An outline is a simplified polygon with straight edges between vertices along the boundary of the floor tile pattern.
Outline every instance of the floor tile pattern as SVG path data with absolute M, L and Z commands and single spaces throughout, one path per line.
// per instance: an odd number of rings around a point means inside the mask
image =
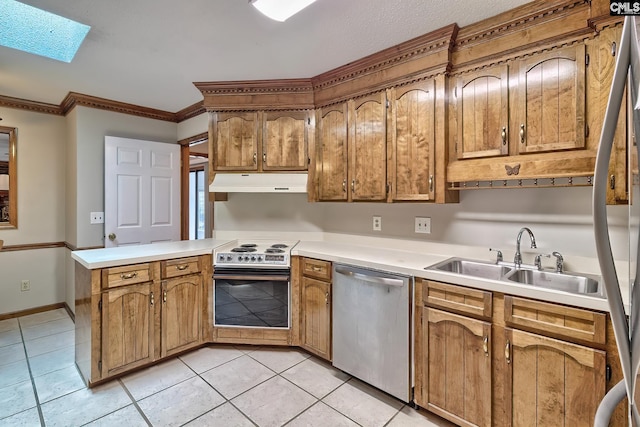
M 269 426 L 316 427 L 385 426 L 440 427 L 453 425 L 435 416 L 425 416 L 396 399 L 334 368 L 328 363 L 296 349 L 249 346 L 215 345 L 199 349 L 93 388 L 87 389 L 74 363 L 74 323 L 63 308 L 41 313 L 0 321 L 0 426 L 185 426 L 265 427 Z

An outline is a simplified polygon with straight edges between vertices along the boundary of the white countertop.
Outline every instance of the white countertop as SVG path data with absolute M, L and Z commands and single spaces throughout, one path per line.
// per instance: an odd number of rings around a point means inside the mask
M 149 262 L 182 257 L 194 256 L 206 254 L 211 254 L 213 249 L 228 242 L 228 240 L 210 239 L 203 239 L 199 240 L 191 240 L 168 242 L 164 242 L 141 245 L 74 251 L 70 254 L 72 258 L 88 269 L 97 269 L 129 264 Z
M 293 256 L 302 256 L 421 278 L 536 299 L 602 311 L 609 311 L 607 299 L 574 294 L 503 281 L 467 277 L 445 271 L 425 270 L 425 268 L 454 256 L 464 257 L 486 261 L 489 253 L 483 250 L 484 258 L 475 249 L 441 244 L 425 245 L 404 250 L 394 247 L 393 242 L 382 239 L 360 240 L 358 244 L 346 243 L 344 238 L 336 241 L 300 241 L 292 250 Z M 76 251 L 71 253 L 72 258 L 88 269 L 97 269 L 129 264 L 148 262 L 212 253 L 213 249 L 228 242 L 233 239 L 204 239 L 187 241 L 166 242 L 143 245 Z

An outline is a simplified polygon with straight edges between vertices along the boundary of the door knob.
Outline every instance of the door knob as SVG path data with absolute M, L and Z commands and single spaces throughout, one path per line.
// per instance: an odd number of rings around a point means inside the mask
M 108 237 L 110 241 L 114 241 L 116 238 L 116 234 L 112 233 L 111 232 L 108 236 Z

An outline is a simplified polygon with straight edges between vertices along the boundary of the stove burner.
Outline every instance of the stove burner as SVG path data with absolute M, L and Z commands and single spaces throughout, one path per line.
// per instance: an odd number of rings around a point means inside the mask
M 245 244 L 241 244 L 240 247 L 245 248 L 254 248 L 258 245 L 254 243 L 247 243 Z
M 284 244 L 275 244 L 271 245 L 271 248 L 281 249 L 283 248 L 287 248 L 288 246 Z
M 231 249 L 231 252 L 241 253 L 254 252 L 257 250 L 253 247 L 238 247 L 236 248 Z
M 284 253 L 285 251 L 281 249 L 272 247 L 265 249 L 265 253 Z

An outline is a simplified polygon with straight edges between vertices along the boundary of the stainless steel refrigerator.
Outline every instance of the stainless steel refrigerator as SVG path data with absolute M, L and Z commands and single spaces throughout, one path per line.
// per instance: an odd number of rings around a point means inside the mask
M 593 203 L 594 231 L 598 258 L 605 287 L 624 378 L 609 391 L 599 406 L 594 423 L 596 427 L 607 426 L 614 410 L 625 397 L 629 397 L 629 424 L 640 426 L 640 414 L 638 410 L 640 399 L 637 395 L 638 377 L 640 362 L 640 285 L 638 271 L 640 212 L 640 186 L 638 182 L 638 146 L 630 137 L 628 142 L 629 210 L 628 224 L 629 230 L 629 252 L 628 269 L 625 262 L 618 265 L 626 265 L 617 271 L 611 247 L 606 202 L 608 170 L 616 124 L 625 92 L 630 96 L 631 104 L 629 119 L 629 126 L 633 128 L 635 135 L 640 136 L 640 105 L 638 96 L 640 92 L 640 17 L 626 16 L 611 89 L 598 150 L 594 180 Z M 623 283 L 623 289 L 629 289 L 628 294 L 624 296 L 619 283 Z

